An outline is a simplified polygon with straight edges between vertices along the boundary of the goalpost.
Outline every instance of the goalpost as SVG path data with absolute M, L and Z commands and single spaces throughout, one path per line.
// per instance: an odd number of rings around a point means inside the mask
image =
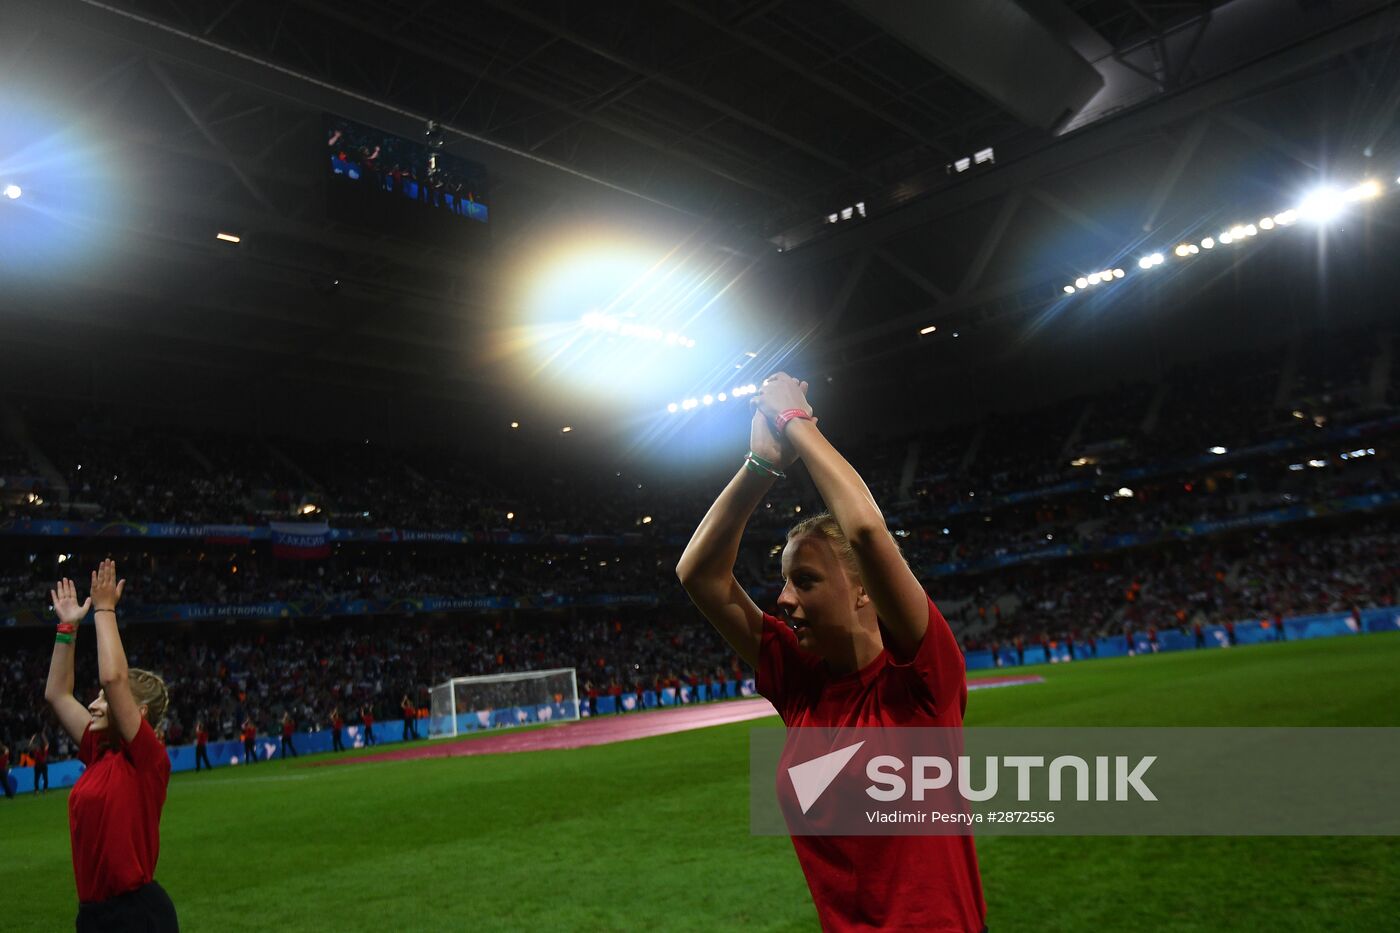
M 580 716 L 575 668 L 558 669 L 454 678 L 432 688 L 428 734 L 430 738 L 452 737 L 468 732 L 546 722 L 577 720 Z

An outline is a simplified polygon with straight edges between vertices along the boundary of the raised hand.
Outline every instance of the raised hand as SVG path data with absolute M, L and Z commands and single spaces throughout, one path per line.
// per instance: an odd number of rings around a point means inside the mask
M 92 573 L 89 601 L 93 603 L 98 611 L 115 609 L 124 589 L 125 580 L 117 580 L 115 561 L 108 559 L 101 563 L 98 570 Z
M 786 469 L 796 458 L 796 452 L 785 438 L 779 436 L 769 421 L 761 411 L 755 410 L 751 419 L 750 436 L 750 449 L 755 455 L 772 463 L 780 470 Z
M 805 397 L 809 384 L 779 371 L 766 379 L 751 402 L 772 424 L 785 411 L 792 409 L 800 409 L 811 415 L 813 410 Z
M 92 604 L 91 596 L 80 605 L 77 600 L 75 585 L 71 579 L 65 578 L 57 583 L 55 588 L 51 590 L 51 604 L 60 622 L 78 624 L 85 618 Z

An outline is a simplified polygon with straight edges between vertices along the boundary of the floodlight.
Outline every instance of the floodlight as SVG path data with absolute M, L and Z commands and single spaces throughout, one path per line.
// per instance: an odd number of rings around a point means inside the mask
M 1297 215 L 1317 223 L 1324 223 L 1334 218 L 1344 209 L 1347 198 L 1335 188 L 1329 186 L 1319 188 L 1310 193 L 1296 209 Z
M 1347 190 L 1344 195 L 1347 201 L 1369 200 L 1377 197 L 1383 192 L 1380 183 L 1374 180 L 1368 180 Z

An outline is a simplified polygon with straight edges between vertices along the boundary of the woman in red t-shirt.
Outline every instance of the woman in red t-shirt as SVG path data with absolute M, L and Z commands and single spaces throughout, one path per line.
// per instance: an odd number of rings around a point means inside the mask
M 289 748 L 293 757 L 299 757 L 294 744 L 294 737 L 296 725 L 289 712 L 284 712 L 281 722 L 282 730 L 280 752 L 280 757 L 284 760 Z
M 198 774 L 202 767 L 212 771 L 212 764 L 209 759 L 207 750 L 208 742 L 208 732 L 203 721 L 198 721 L 195 728 L 196 744 L 196 770 Z
M 50 594 L 59 623 L 45 697 L 66 732 L 79 746 L 79 758 L 86 768 L 70 792 L 68 805 L 75 878 L 80 905 L 76 924 L 78 932 L 111 930 L 179 931 L 177 916 L 170 898 L 154 878 L 159 852 L 159 824 L 171 770 L 170 760 L 154 727 L 162 721 L 170 702 L 163 680 L 151 672 L 129 668 L 114 614 L 126 581 L 118 581 L 114 562 L 106 559 L 92 575 L 89 599 L 79 605 L 73 581 L 64 578 Z M 90 607 L 94 609 L 101 693 L 85 708 L 74 696 L 74 638 Z
M 788 728 L 921 726 L 960 728 L 966 701 L 965 664 L 950 628 L 908 566 L 862 478 L 819 431 L 806 398 L 807 384 L 780 372 L 766 380 L 752 401 L 756 410 L 750 424 L 750 454 L 702 520 L 676 567 L 679 578 L 695 604 L 744 660 L 757 669 L 759 692 L 772 701 Z M 975 933 L 985 928 L 985 908 L 972 836 L 841 836 L 793 834 L 792 840 L 824 929 L 919 929 Z M 733 572 L 747 521 L 787 465 L 801 458 L 829 511 L 805 520 L 789 531 L 782 556 L 784 585 L 777 604 L 784 619 L 764 614 L 737 582 Z
M 332 731 L 333 745 L 333 751 L 344 751 L 343 736 L 344 719 L 338 707 L 332 710 L 330 719 L 330 723 Z

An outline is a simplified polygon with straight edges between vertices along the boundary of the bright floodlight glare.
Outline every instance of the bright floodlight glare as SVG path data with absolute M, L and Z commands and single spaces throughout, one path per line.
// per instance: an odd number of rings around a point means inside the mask
M 1074 283 L 1076 287 L 1082 289 L 1087 288 L 1090 283 L 1086 277 L 1078 277 Z
M 1255 236 L 1258 232 L 1258 228 L 1253 224 L 1245 225 L 1244 232 L 1246 236 Z
M 517 421 L 512 421 L 509 426 L 513 429 L 517 429 L 520 427 L 520 423 Z
M 16 200 L 22 195 L 22 189 L 17 184 L 7 184 L 3 190 L 3 194 L 7 199 Z
M 1186 244 L 1179 244 L 1174 251 L 1178 257 L 1185 257 L 1190 255 L 1190 247 Z
M 223 232 L 216 233 L 216 239 L 235 244 L 241 242 L 241 237 L 234 234 Z
M 1200 243 L 1201 248 L 1208 250 L 1214 248 L 1215 244 L 1214 238 L 1206 237 Z
M 1241 225 L 1235 225 L 1230 228 L 1229 233 L 1233 241 L 1234 240 L 1242 239 L 1246 234 L 1246 228 Z
M 1349 189 L 1345 192 L 1346 201 L 1355 201 L 1372 199 L 1379 196 L 1382 192 L 1380 182 L 1373 180 L 1368 180 Z
M 573 430 L 571 426 L 566 425 L 561 428 L 561 433 L 569 433 Z
M 1076 291 L 1076 287 L 1073 285 L 1066 285 L 1062 287 L 1065 294 L 1074 294 Z
M 707 406 L 712 405 L 715 400 L 713 394 L 705 394 L 702 398 L 702 403 Z
M 1125 271 L 1121 268 L 1115 268 L 1113 271 L 1113 277 L 1120 279 L 1125 276 Z
M 1152 263 L 1150 257 L 1142 257 L 1139 261 L 1139 267 L 1143 269 L 1147 269 L 1151 267 Z
M 679 405 L 673 402 L 668 404 L 667 409 L 669 413 L 676 413 L 679 409 Z
M 1089 285 L 1095 285 L 1099 283 L 1101 279 L 1099 273 L 1093 273 L 1087 276 L 1087 281 Z
M 1233 235 L 1227 231 L 1220 233 L 1218 240 L 1221 244 L 1229 245 L 1233 240 Z
M 936 330 L 936 325 L 931 325 L 920 328 L 919 335 L 926 335 L 934 333 Z
M 718 401 L 723 402 L 727 400 L 728 396 L 724 392 L 720 392 L 716 397 Z
M 1266 231 L 1272 230 L 1275 226 L 1275 222 L 1272 217 L 1263 217 L 1258 223 L 1259 229 Z
M 1215 455 L 1222 455 L 1228 452 L 1226 447 L 1221 446 L 1214 446 L 1209 448 L 1209 452 Z
M 697 399 L 693 398 L 689 398 L 682 402 L 682 408 L 688 411 L 697 407 L 699 403 Z
M 1295 209 L 1288 209 L 1274 216 L 1273 220 L 1277 225 L 1284 226 L 1294 223 L 1298 217 L 1298 211 Z
M 1298 216 L 1316 223 L 1324 223 L 1336 217 L 1344 208 L 1346 197 L 1334 187 L 1322 187 L 1309 194 L 1296 210 Z

